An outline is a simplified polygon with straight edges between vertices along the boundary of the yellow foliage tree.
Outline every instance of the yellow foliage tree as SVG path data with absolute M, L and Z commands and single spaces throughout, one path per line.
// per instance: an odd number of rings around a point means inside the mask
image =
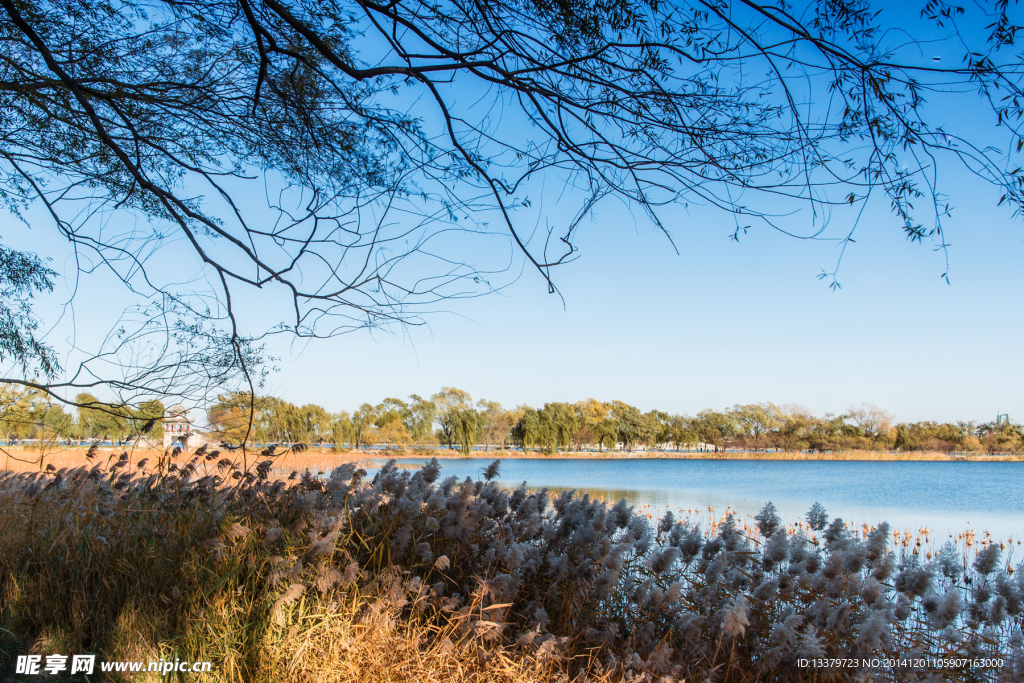
M 377 430 L 377 438 L 379 442 L 386 444 L 387 448 L 406 448 L 411 444 L 412 438 L 401 421 L 396 420 L 387 423 Z

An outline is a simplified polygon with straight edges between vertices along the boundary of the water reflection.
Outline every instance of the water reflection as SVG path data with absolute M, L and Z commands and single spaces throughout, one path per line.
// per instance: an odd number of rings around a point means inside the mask
M 814 502 L 821 502 L 833 518 L 840 517 L 858 528 L 875 526 L 883 521 L 938 548 L 947 540 L 965 541 L 969 531 L 977 543 L 985 539 L 985 533 L 1016 548 L 1024 535 L 1024 463 L 990 463 L 819 461 L 756 461 L 504 459 L 499 483 L 513 487 L 525 482 L 530 489 L 548 488 L 553 494 L 570 489 L 610 502 L 622 499 L 653 519 L 669 511 L 707 526 L 733 512 L 741 522 L 750 520 L 770 500 L 786 524 L 797 525 Z M 479 478 L 491 458 L 443 459 L 441 477 Z M 388 459 L 368 458 L 359 462 L 372 476 Z M 399 460 L 399 468 L 419 468 L 426 459 Z M 330 470 L 329 466 L 310 470 L 312 475 L 325 476 Z

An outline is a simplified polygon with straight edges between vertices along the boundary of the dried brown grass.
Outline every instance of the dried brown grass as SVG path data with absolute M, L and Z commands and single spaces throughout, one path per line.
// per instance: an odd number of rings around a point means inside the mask
M 935 452 L 916 452 L 904 453 L 849 451 L 834 453 L 814 454 L 798 452 L 730 452 L 726 453 L 657 451 L 606 451 L 601 453 L 566 451 L 547 453 L 536 451 L 476 451 L 467 455 L 451 450 L 426 451 L 406 450 L 392 450 L 334 451 L 327 447 L 320 449 L 315 447 L 307 450 L 287 451 L 275 460 L 275 469 L 299 470 L 314 469 L 327 470 L 352 461 L 366 468 L 373 459 L 386 458 L 404 459 L 436 457 L 442 460 L 478 458 L 615 460 L 622 459 L 840 461 L 931 461 L 1024 462 L 1024 455 L 951 454 Z M 93 466 L 97 461 L 103 462 L 124 452 L 128 452 L 132 463 L 148 458 L 151 462 L 168 455 L 159 450 L 127 446 L 101 448 L 99 456 L 91 461 L 86 457 L 88 449 L 84 447 L 65 447 L 49 448 L 42 454 L 34 447 L 0 447 L 0 471 L 31 472 L 44 470 L 48 466 L 55 469 Z M 180 463 L 187 460 L 187 453 L 171 459 Z
M 971 570 L 955 548 L 925 565 L 884 528 L 860 530 L 836 520 L 812 524 L 824 541 L 782 528 L 770 505 L 757 516 L 757 533 L 728 517 L 705 537 L 698 527 L 665 514 L 659 521 L 620 502 L 612 507 L 584 496 L 506 489 L 491 481 L 498 466 L 489 467 L 484 481 L 442 479 L 436 460 L 414 473 L 389 463 L 370 481 L 351 464 L 322 479 L 309 476 L 273 481 L 269 459 L 247 472 L 218 453 L 194 453 L 184 462 L 161 457 L 143 467 L 129 455 L 87 470 L 0 475 L 0 680 L 12 669 L 13 654 L 96 653 L 105 661 L 171 659 L 214 662 L 215 672 L 205 679 L 228 682 L 355 681 L 644 682 L 708 681 L 731 683 L 849 680 L 866 674 L 885 681 L 940 680 L 867 670 L 838 672 L 800 668 L 797 656 L 836 657 L 852 651 L 1006 657 L 1006 672 L 940 672 L 946 681 L 1024 681 L 1024 653 L 1019 636 L 1024 617 L 1024 568 L 1011 569 L 996 545 L 980 552 Z M 953 595 L 956 609 L 942 607 Z
M 15 654 L 97 653 L 100 661 L 214 661 L 214 671 L 201 680 L 238 683 L 450 681 L 513 683 L 568 681 L 566 660 L 485 636 L 465 624 L 469 614 L 482 624 L 483 597 L 474 597 L 459 613 L 435 607 L 438 599 L 416 580 L 416 610 L 409 609 L 405 591 L 409 572 L 393 567 L 329 573 L 331 556 L 350 557 L 331 543 L 330 556 L 317 559 L 309 550 L 308 514 L 303 512 L 283 534 L 266 525 L 249 527 L 268 513 L 262 494 L 243 500 L 242 486 L 231 486 L 233 467 L 218 467 L 218 460 L 200 461 L 196 476 L 226 475 L 208 487 L 178 475 L 196 457 L 152 459 L 144 470 L 135 467 L 141 458 L 114 468 L 107 453 L 90 472 L 63 472 L 0 477 L 0 680 L 12 679 Z M 372 547 L 381 540 L 338 530 L 335 535 L 345 547 L 369 549 L 370 557 L 384 561 L 386 547 Z M 297 570 L 275 589 L 272 569 L 282 557 L 298 557 Z M 98 675 L 98 680 L 167 681 L 155 673 Z M 585 663 L 575 680 L 603 683 L 612 677 L 588 673 Z M 157 476 L 156 485 L 150 484 L 153 468 L 177 473 Z M 246 520 L 236 514 L 247 509 L 254 514 Z M 498 611 L 488 610 L 488 619 L 500 618 Z M 316 581 L 318 561 L 324 581 Z M 301 498 L 302 486 L 289 488 Z
M 488 683 L 518 683 L 558 680 L 560 671 L 506 647 L 484 648 L 472 642 L 456 640 L 452 628 L 440 629 L 419 625 L 393 614 L 386 614 L 357 624 L 349 611 L 335 614 L 302 615 L 286 636 L 277 640 L 261 653 L 260 669 L 268 680 L 327 683 L 393 683 L 397 681 Z

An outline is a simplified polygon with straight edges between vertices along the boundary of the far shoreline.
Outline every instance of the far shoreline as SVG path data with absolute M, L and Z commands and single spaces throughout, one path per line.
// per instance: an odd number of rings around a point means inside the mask
M 856 451 L 833 453 L 771 452 L 731 451 L 727 452 L 623 451 L 587 452 L 558 451 L 553 453 L 492 450 L 474 452 L 464 455 L 458 451 L 445 449 L 425 450 L 376 449 L 335 451 L 314 445 L 306 450 L 296 451 L 279 449 L 273 458 L 275 468 L 326 468 L 346 463 L 385 459 L 408 460 L 437 458 L 441 460 L 497 459 L 504 460 L 648 460 L 749 461 L 896 462 L 1024 462 L 1024 454 L 951 454 L 936 452 L 918 452 L 904 453 Z M 49 466 L 56 469 L 103 464 L 124 452 L 128 453 L 131 462 L 136 463 L 145 458 L 152 464 L 164 454 L 160 450 L 127 446 L 101 446 L 92 461 L 86 458 L 87 447 L 64 447 L 40 450 L 37 446 L 0 448 L 0 471 L 39 471 Z M 221 456 L 240 461 L 244 458 L 250 465 L 268 458 L 258 449 L 247 450 L 244 454 L 239 450 L 221 450 Z M 189 460 L 194 454 L 194 449 L 177 455 L 176 461 Z M 219 450 L 211 445 L 208 451 Z
M 752 452 L 748 451 L 710 452 L 641 451 L 627 452 L 620 451 L 599 453 L 593 452 L 571 452 L 559 451 L 552 453 L 491 450 L 487 451 L 475 451 L 470 455 L 464 455 L 457 451 L 442 450 L 434 451 L 404 451 L 380 449 L 381 450 L 348 451 L 337 454 L 357 458 L 373 457 L 371 458 L 418 459 L 436 457 L 440 460 L 488 459 L 493 458 L 535 460 L 726 460 L 799 461 L 923 461 L 946 462 L 1024 462 L 1024 454 L 1005 454 L 991 455 L 975 454 L 917 453 L 851 452 L 814 454 L 795 452 Z

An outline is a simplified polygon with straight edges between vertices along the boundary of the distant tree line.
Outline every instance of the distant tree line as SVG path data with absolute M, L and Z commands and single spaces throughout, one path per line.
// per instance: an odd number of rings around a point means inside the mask
M 413 393 L 407 399 L 389 398 L 376 405 L 364 403 L 354 412 L 333 413 L 316 404 L 297 405 L 277 397 L 234 393 L 219 396 L 207 412 L 211 436 L 229 444 L 303 443 L 338 449 L 377 446 L 396 448 L 502 449 L 517 448 L 555 453 L 587 450 L 746 451 L 804 451 L 817 452 L 898 450 L 904 452 L 1003 453 L 1024 451 L 1024 426 L 1010 421 L 941 423 L 935 422 L 896 423 L 890 412 L 865 403 L 841 413 L 816 416 L 800 405 L 779 406 L 769 402 L 734 406 L 723 410 L 705 410 L 691 416 L 653 410 L 646 412 L 619 400 L 603 402 L 591 398 L 574 403 L 550 402 L 539 408 L 523 406 L 507 409 L 494 401 L 473 399 L 467 391 L 445 386 L 427 399 Z M 75 398 L 81 408 L 71 413 L 43 392 L 3 383 L 0 387 L 0 437 L 7 441 L 65 439 L 162 442 L 165 407 L 159 400 L 144 402 L 135 407 L 108 404 L 85 392 Z
M 163 438 L 165 411 L 163 403 L 159 400 L 145 401 L 134 407 L 107 403 L 88 393 L 77 394 L 75 402 L 81 406 L 74 412 L 68 412 L 64 404 L 56 401 L 48 393 L 14 384 L 0 383 L 0 438 L 10 443 L 26 440 L 46 441 L 70 439 L 121 442 L 144 439 L 152 443 L 161 443 Z
M 725 410 L 705 410 L 692 417 L 655 410 L 645 412 L 621 401 L 584 400 L 574 403 L 550 402 L 539 408 L 523 406 L 507 409 L 492 400 L 473 400 L 467 391 L 445 386 L 427 399 L 413 393 L 407 400 L 388 398 L 376 406 L 366 402 L 353 412 L 331 413 L 316 404 L 298 406 L 278 398 L 233 394 L 221 396 L 208 412 L 212 432 L 227 443 L 313 443 L 340 448 L 373 445 L 395 448 L 442 446 L 467 452 L 475 447 L 506 449 L 511 447 L 549 452 L 593 450 L 676 450 L 721 452 L 725 450 L 830 452 L 860 450 L 934 451 L 956 453 L 1000 453 L 1024 451 L 1024 426 L 1010 422 L 977 424 L 973 422 L 942 423 L 932 422 L 896 423 L 890 413 L 873 405 L 861 404 L 842 413 L 817 416 L 800 406 L 765 403 L 737 405 Z

